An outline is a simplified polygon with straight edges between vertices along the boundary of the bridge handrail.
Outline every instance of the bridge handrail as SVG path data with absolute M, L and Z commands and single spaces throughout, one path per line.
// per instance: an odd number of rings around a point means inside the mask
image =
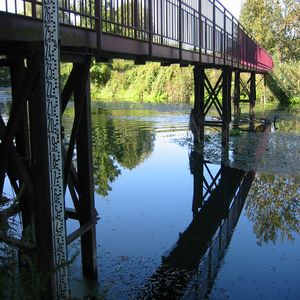
M 199 54 L 199 62 L 201 62 L 202 54 L 228 63 L 244 66 L 256 70 L 268 71 L 274 67 L 272 58 L 255 40 L 235 17 L 217 0 L 59 0 L 59 17 L 62 24 L 93 30 L 97 32 L 99 49 L 101 45 L 101 33 L 107 33 L 141 40 L 149 43 L 149 53 L 154 44 L 178 48 L 182 58 L 182 51 L 191 51 Z M 6 1 L 0 5 L 0 10 L 10 13 L 36 19 L 42 19 L 42 0 L 21 0 L 17 1 Z

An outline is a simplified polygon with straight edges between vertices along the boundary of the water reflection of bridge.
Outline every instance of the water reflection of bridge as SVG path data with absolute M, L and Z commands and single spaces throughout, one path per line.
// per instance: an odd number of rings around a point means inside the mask
M 223 258 L 229 245 L 236 225 L 238 221 L 251 185 L 255 175 L 254 172 L 246 172 L 221 165 L 218 171 L 215 175 L 211 177 L 211 183 L 204 176 L 203 167 L 210 169 L 209 163 L 204 160 L 202 155 L 193 151 L 190 156 L 190 165 L 194 180 L 194 191 L 192 208 L 193 212 L 193 220 L 184 232 L 179 234 L 179 239 L 171 250 L 162 258 L 162 262 L 158 269 L 149 279 L 141 291 L 139 296 L 144 299 L 178 299 L 184 298 L 191 299 L 195 298 L 200 299 L 204 299 L 211 289 L 220 267 Z

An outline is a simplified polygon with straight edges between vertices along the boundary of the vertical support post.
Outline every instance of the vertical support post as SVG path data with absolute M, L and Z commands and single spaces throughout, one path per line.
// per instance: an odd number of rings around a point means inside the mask
M 54 268 L 54 246 L 52 240 L 53 234 L 51 208 L 50 183 L 50 179 L 48 153 L 49 150 L 47 140 L 46 103 L 44 90 L 45 88 L 44 82 L 43 55 L 37 57 L 40 63 L 40 75 L 32 98 L 29 103 L 30 121 L 30 134 L 32 157 L 32 172 L 33 192 L 34 214 L 34 225 L 35 241 L 38 246 L 36 251 L 37 267 L 40 273 L 47 278 L 45 289 L 43 293 L 43 297 L 49 299 L 54 299 L 58 297 L 59 293 L 55 286 L 56 277 L 53 272 Z
M 229 127 L 231 119 L 231 71 L 229 67 L 225 67 L 223 70 L 223 85 L 222 92 L 223 96 L 222 103 L 222 144 L 223 146 L 227 146 L 229 141 Z
M 263 104 L 267 103 L 266 102 L 266 92 L 267 80 L 266 76 L 268 75 L 264 74 L 263 77 Z
M 27 104 L 20 122 L 21 124 L 16 134 L 16 147 L 26 167 L 29 168 L 30 151 L 29 138 L 29 132 L 27 110 Z M 12 95 L 13 101 L 15 101 L 17 97 L 18 87 L 21 82 L 21 75 L 25 67 L 24 64 L 24 59 L 20 59 L 13 62 L 10 67 L 10 71 Z M 24 233 L 26 228 L 32 225 L 32 214 L 29 196 L 25 190 L 20 199 L 20 206 L 22 215 L 23 233 Z
M 254 119 L 254 110 L 256 99 L 256 76 L 255 72 L 251 72 L 250 83 L 250 105 L 249 112 L 251 120 L 253 117 Z
M 233 103 L 234 101 L 234 110 L 235 126 L 237 122 L 240 114 L 240 72 L 238 71 L 235 72 L 234 90 Z
M 79 192 L 80 214 L 79 218 L 80 226 L 83 226 L 89 222 L 95 220 L 96 217 L 94 199 L 93 169 L 92 148 L 91 125 L 90 89 L 90 82 L 88 79 L 85 89 L 85 98 L 81 107 L 77 107 L 81 99 L 78 98 L 79 91 L 75 90 L 74 95 L 75 105 L 75 109 L 82 109 L 79 129 L 77 137 L 77 164 L 78 172 Z M 90 278 L 97 278 L 96 246 L 96 234 L 95 225 L 81 237 L 81 247 L 83 271 L 84 276 Z
M 191 124 L 192 126 L 192 130 L 194 135 L 194 139 L 196 143 L 204 140 L 204 121 L 205 117 L 204 112 L 204 105 L 205 83 L 204 85 L 205 77 L 205 70 L 203 66 L 198 65 L 194 67 L 194 93 L 195 97 L 194 102 L 194 107 L 192 111 L 192 115 L 191 117 L 193 124 Z
M 44 54 L 43 58 L 44 66 L 44 72 L 41 72 L 44 83 L 44 88 L 45 100 L 43 104 L 45 113 L 43 122 L 45 123 L 46 128 L 41 135 L 47 142 L 45 149 L 47 165 L 48 176 L 44 177 L 48 179 L 48 186 L 44 185 L 49 189 L 43 191 L 49 194 L 48 198 L 50 205 L 50 219 L 52 223 L 52 229 L 48 231 L 52 234 L 47 238 L 52 241 L 53 253 L 53 262 L 55 273 L 55 296 L 59 299 L 67 298 L 69 291 L 68 287 L 67 258 L 66 236 L 65 217 L 64 189 L 63 178 L 62 153 L 61 120 L 60 85 L 60 60 L 59 37 L 58 0 L 43 0 L 43 14 Z M 44 217 L 42 211 L 40 211 L 41 215 L 40 217 Z M 42 202 L 43 196 L 38 200 Z

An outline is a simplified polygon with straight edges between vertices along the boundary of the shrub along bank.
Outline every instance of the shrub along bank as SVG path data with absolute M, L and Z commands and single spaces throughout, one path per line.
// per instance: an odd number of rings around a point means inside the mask
M 161 67 L 159 63 L 147 63 L 144 65 L 135 65 L 133 61 L 119 60 L 115 60 L 111 63 L 97 63 L 93 62 L 91 69 L 91 91 L 93 100 L 118 101 L 153 102 L 178 103 L 192 103 L 194 91 L 193 72 L 193 66 L 181 67 L 178 65 L 173 65 L 166 67 Z M 300 99 L 297 89 L 300 83 L 300 72 L 299 63 L 286 63 L 277 63 L 274 73 L 282 88 L 290 92 L 288 102 L 297 103 Z M 256 83 L 260 82 L 257 87 L 257 101 L 263 101 L 270 102 L 275 100 L 277 95 L 279 101 L 285 102 L 280 97 L 280 93 L 274 93 L 274 89 L 264 89 L 263 82 L 258 74 Z M 71 69 L 71 64 L 62 64 L 61 69 L 63 83 L 66 79 Z M 214 70 L 208 70 L 207 75 L 210 81 L 216 82 L 221 71 Z M 246 81 L 248 75 L 243 75 Z

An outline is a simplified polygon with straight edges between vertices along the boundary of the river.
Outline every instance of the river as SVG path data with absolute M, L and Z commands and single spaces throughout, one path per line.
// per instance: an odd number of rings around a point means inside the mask
M 82 276 L 78 240 L 69 246 L 69 253 L 75 257 L 70 266 L 70 286 L 73 296 L 81 299 L 91 294 L 101 299 L 250 299 L 300 299 L 299 275 L 300 259 L 300 106 L 290 108 L 275 104 L 256 105 L 256 118 L 258 122 L 265 118 L 276 121 L 268 132 L 253 133 L 246 130 L 247 124 L 242 125 L 240 130 L 231 132 L 229 148 L 222 152 L 220 131 L 212 129 L 206 131 L 204 147 L 194 147 L 193 138 L 188 128 L 190 107 L 176 105 L 92 102 L 92 126 L 95 196 L 95 204 L 100 218 L 96 226 L 98 278 L 97 282 L 85 281 Z M 66 144 L 70 133 L 74 112 L 72 104 L 66 110 L 63 120 Z M 10 95 L 5 89 L 0 98 L 0 108 L 2 116 L 7 119 Z M 76 222 L 67 220 L 67 231 L 71 232 L 78 226 Z M 68 206 L 72 206 L 68 192 L 66 202 Z M 10 189 L 6 180 L 6 193 Z M 242 116 L 247 116 L 245 107 Z
M 209 187 L 220 169 L 220 164 L 248 172 L 254 170 L 256 175 L 236 225 L 224 250 L 216 254 L 215 271 L 209 260 L 215 248 L 218 230 L 212 232 L 205 253 L 197 258 L 198 267 L 185 272 L 190 274 L 188 279 L 184 279 L 185 265 L 170 273 L 170 268 L 165 269 L 166 262 L 177 250 L 182 251 L 180 236 L 188 236 L 187 229 L 199 215 L 193 216 L 192 208 L 195 185 L 203 179 L 196 177 L 190 159 L 193 152 L 193 140 L 188 128 L 190 107 L 182 106 L 93 102 L 92 110 L 95 194 L 96 208 L 100 217 L 97 226 L 97 255 L 99 278 L 97 283 L 85 283 L 81 276 L 79 258 L 71 265 L 71 281 L 74 295 L 83 296 L 96 291 L 108 299 L 127 299 L 142 298 L 146 299 L 171 298 L 201 299 L 206 297 L 212 299 L 300 299 L 300 288 L 297 280 L 300 268 L 300 201 L 300 120 L 299 107 L 290 108 L 274 105 L 256 106 L 256 119 L 267 118 L 273 120 L 276 115 L 276 122 L 268 133 L 251 133 L 244 131 L 231 135 L 227 154 L 222 153 L 220 132 L 211 129 L 207 131 L 204 151 L 196 151 L 207 163 L 203 172 Z M 197 247 L 191 245 L 193 237 L 187 237 L 187 251 L 175 257 L 184 262 L 182 255 L 196 255 Z M 72 115 L 71 107 L 63 121 L 68 129 L 68 113 Z M 201 239 L 206 233 L 198 232 L 197 238 Z M 70 247 L 73 252 L 79 248 L 79 244 Z M 70 230 L 75 224 L 68 223 Z M 222 181 L 217 177 L 216 183 Z

